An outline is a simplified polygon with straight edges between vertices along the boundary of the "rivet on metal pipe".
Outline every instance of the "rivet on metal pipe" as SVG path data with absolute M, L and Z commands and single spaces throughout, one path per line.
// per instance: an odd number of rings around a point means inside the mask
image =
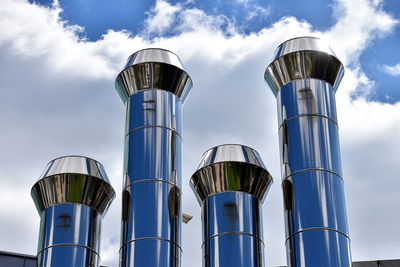
M 311 37 L 300 37 L 286 41 L 277 48 L 273 61 L 265 71 L 265 79 L 277 97 L 280 147 L 282 172 L 286 230 L 286 242 L 288 266 L 295 267 L 351 267 L 350 243 L 346 213 L 344 186 L 341 165 L 337 117 L 335 99 L 335 93 L 344 73 L 344 67 L 326 43 L 317 38 Z
M 197 170 L 190 179 L 190 184 L 202 208 L 202 219 L 203 241 L 202 246 L 204 267 L 219 267 L 223 266 L 236 267 L 263 267 L 263 253 L 264 243 L 263 239 L 261 206 L 273 181 L 271 176 L 266 169 L 258 153 L 249 147 L 241 145 L 220 145 L 209 150 L 204 154 Z
M 182 220 L 181 197 L 182 122 L 181 121 L 182 105 L 192 86 L 192 81 L 184 69 L 178 57 L 171 52 L 163 49 L 152 48 L 139 51 L 130 56 L 124 69 L 117 77 L 115 85 L 126 107 L 125 153 L 124 160 L 124 174 L 120 260 L 120 267 L 144 266 L 149 267 L 179 267 L 181 259 L 181 224 Z
M 46 167 L 42 174 L 31 190 L 31 194 L 41 218 L 38 249 L 38 267 L 99 267 L 99 249 L 100 243 L 101 221 L 112 201 L 115 196 L 115 192 L 110 184 L 103 167 L 100 163 L 92 159 L 80 156 L 67 156 L 52 160 Z

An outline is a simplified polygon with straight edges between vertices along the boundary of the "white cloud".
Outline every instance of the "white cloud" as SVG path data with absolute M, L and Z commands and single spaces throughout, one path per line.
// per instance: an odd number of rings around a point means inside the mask
M 149 33 L 154 33 L 161 34 L 165 31 L 169 29 L 174 23 L 176 19 L 176 14 L 183 9 L 181 4 L 173 5 L 166 1 L 162 0 L 157 0 L 155 5 L 149 13 L 149 17 L 146 22 L 146 31 Z
M 270 14 L 272 9 L 264 7 L 258 4 L 251 0 L 236 0 L 235 2 L 239 5 L 243 7 L 247 12 L 247 16 L 244 18 L 248 21 L 249 21 L 255 18 L 267 18 Z
M 400 234 L 395 222 L 399 221 L 396 204 L 400 199 L 396 189 L 400 186 L 396 176 L 400 171 L 400 158 L 392 156 L 400 145 L 400 103 L 390 104 L 367 101 L 363 93 L 373 89 L 374 84 L 363 72 L 358 60 L 359 56 L 374 39 L 390 33 L 398 22 L 375 3 L 367 0 L 337 1 L 337 23 L 325 32 L 316 32 L 310 24 L 292 17 L 285 17 L 255 33 L 240 34 L 233 22 L 221 15 L 210 15 L 201 10 L 159 0 L 150 14 L 144 31 L 162 34 L 173 25 L 177 26 L 174 36 L 149 39 L 147 34 L 133 36 L 128 32 L 109 31 L 99 41 L 91 42 L 77 37 L 81 27 L 67 24 L 59 17 L 59 8 L 48 9 L 22 0 L 3 0 L 0 10 L 0 63 L 3 67 L 0 73 L 0 124 L 2 128 L 1 148 L 8 153 L 0 154 L 0 183 L 10 194 L 0 198 L 0 212 L 7 215 L 0 221 L 0 239 L 0 249 L 35 254 L 39 218 L 29 200 L 29 190 L 47 161 L 61 154 L 86 154 L 104 163 L 115 189 L 119 193 L 121 181 L 124 109 L 113 87 L 113 80 L 127 58 L 133 51 L 150 46 L 164 47 L 178 53 L 194 81 L 194 88 L 184 107 L 184 202 L 184 210 L 196 216 L 189 225 L 183 226 L 184 257 L 183 266 L 201 266 L 200 209 L 188 185 L 188 179 L 197 166 L 201 152 L 214 145 L 229 142 L 244 143 L 258 149 L 276 180 L 264 207 L 264 231 L 267 246 L 265 252 L 268 266 L 284 265 L 284 238 L 277 129 L 275 98 L 262 80 L 264 70 L 278 44 L 289 38 L 302 35 L 314 35 L 322 37 L 333 46 L 334 50 L 347 67 L 345 76 L 337 95 L 340 129 L 354 259 L 385 258 L 399 258 L 399 240 L 392 238 Z M 120 198 L 113 203 L 104 221 L 102 241 L 102 257 L 106 266 L 118 266 Z M 21 214 L 32 219 L 26 228 Z M 8 203 L 18 203 L 11 210 Z
M 384 11 L 381 6 L 376 6 L 373 2 L 366 0 L 351 0 L 353 1 L 336 0 L 333 9 L 338 20 L 337 22 L 333 27 L 323 34 L 324 39 L 332 46 L 335 52 L 344 63 L 346 64 L 358 62 L 358 58 L 364 49 L 377 37 L 383 37 L 392 32 L 399 21 Z
M 170 32 L 176 35 L 186 32 L 191 32 L 199 30 L 216 31 L 220 30 L 222 28 L 229 30 L 234 28 L 233 23 L 228 18 L 223 15 L 208 15 L 203 10 L 196 8 L 184 8 L 188 4 L 192 2 L 188 1 L 183 4 L 179 3 L 173 5 L 163 0 L 157 0 L 155 5 L 149 13 L 149 17 L 145 22 L 145 27 L 142 32 L 142 36 L 148 36 L 153 33 L 160 35 Z
M 399 76 L 400 74 L 400 63 L 392 66 L 385 65 L 383 66 L 383 70 L 387 73 L 393 76 Z
M 372 0 L 374 5 L 377 6 L 381 6 L 383 4 L 383 0 Z

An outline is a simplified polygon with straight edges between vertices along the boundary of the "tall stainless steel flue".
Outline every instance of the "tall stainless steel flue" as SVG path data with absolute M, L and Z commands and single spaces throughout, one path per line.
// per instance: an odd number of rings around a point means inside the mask
M 271 176 L 266 169 L 258 153 L 251 148 L 241 145 L 222 145 L 210 149 L 204 154 L 197 170 L 190 179 L 191 186 L 202 208 L 203 252 L 203 267 L 263 267 L 263 240 L 261 206 L 273 181 Z
M 130 56 L 124 70 L 118 75 L 115 85 L 126 107 L 126 118 L 125 143 L 121 246 L 120 251 L 120 266 L 127 267 L 180 267 L 181 249 L 181 161 L 182 157 L 181 140 L 182 129 L 181 114 L 182 105 L 192 86 L 192 80 L 185 71 L 178 57 L 171 52 L 163 49 L 145 49 L 137 52 Z
M 101 220 L 115 196 L 115 192 L 110 184 L 103 167 L 100 163 L 90 158 L 79 156 L 68 156 L 55 159 L 49 162 L 40 178 L 32 188 L 31 194 L 41 218 L 38 248 L 38 267 L 97 267 L 99 263 L 99 255 L 101 224 Z
M 265 71 L 265 79 L 277 97 L 280 145 L 286 227 L 288 266 L 297 267 L 346 267 L 351 266 L 350 244 L 346 214 L 345 199 L 340 154 L 337 117 L 335 99 L 335 93 L 344 73 L 344 67 L 329 47 L 318 38 L 308 37 L 301 37 L 289 40 L 280 45 L 276 51 L 273 61 Z

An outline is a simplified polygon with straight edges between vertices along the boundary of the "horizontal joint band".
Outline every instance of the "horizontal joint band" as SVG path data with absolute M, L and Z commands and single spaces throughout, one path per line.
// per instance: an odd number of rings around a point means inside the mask
M 129 241 L 128 241 L 120 247 L 119 251 L 125 246 L 130 243 L 132 243 L 136 241 L 151 240 L 155 240 L 168 242 L 174 245 L 179 248 L 181 252 L 183 251 L 180 245 L 179 245 L 171 240 L 157 237 L 142 237 L 144 238 L 139 238 L 133 239 Z
M 258 199 L 257 196 L 256 196 L 252 193 L 244 191 L 234 190 L 224 190 L 226 191 L 212 193 L 207 195 L 207 196 L 204 200 L 210 197 L 215 196 L 220 194 L 229 193 L 242 193 L 247 194 L 253 197 Z
M 324 227 L 312 227 L 314 228 L 309 228 L 303 229 L 289 235 L 285 242 L 286 244 L 288 240 L 294 236 L 300 233 L 308 231 L 316 231 L 314 230 L 321 231 L 330 231 L 338 233 L 345 236 L 350 241 L 349 235 L 336 229 Z
M 49 246 L 38 251 L 37 256 L 44 251 L 48 249 L 57 247 L 62 246 L 72 246 L 79 247 L 90 250 L 90 251 L 94 253 L 100 258 L 100 257 L 97 251 L 94 250 L 94 249 L 87 246 L 77 244 L 69 243 L 60 243 L 62 244 L 57 244 Z
M 327 169 L 319 168 L 311 168 L 307 169 L 302 169 L 294 172 L 287 176 L 283 179 L 282 178 L 282 183 L 286 180 L 292 176 L 302 172 L 307 172 L 316 171 L 327 172 L 335 175 L 343 181 L 344 181 L 341 175 L 336 172 Z
M 278 130 L 283 127 L 283 125 L 287 123 L 288 121 L 299 118 L 304 117 L 319 117 L 327 119 L 331 121 L 338 126 L 338 122 L 331 118 L 327 116 L 319 114 L 301 114 L 296 116 L 295 116 L 288 119 L 283 120 L 283 121 L 279 127 Z
M 235 231 L 233 232 L 225 232 L 217 234 L 207 238 L 207 239 L 203 241 L 201 247 L 207 242 L 212 239 L 220 236 L 227 235 L 231 235 L 235 234 L 240 235 L 244 235 L 252 237 L 260 241 L 263 245 L 264 247 L 264 242 L 257 236 L 249 233 L 243 232 Z
M 176 187 L 180 192 L 181 190 L 181 189 L 179 185 L 175 184 L 175 183 L 160 179 L 140 179 L 142 180 L 138 180 L 128 184 L 129 185 L 124 186 L 123 190 L 124 190 L 131 186 L 132 185 L 134 185 L 138 183 L 149 182 L 160 182 L 169 184 Z
M 160 128 L 169 130 L 175 133 L 182 139 L 182 138 L 179 132 L 172 128 L 164 126 L 152 125 L 147 125 L 143 126 L 137 127 L 131 130 L 127 133 L 125 134 L 126 138 L 128 136 L 135 131 L 142 129 L 149 128 Z

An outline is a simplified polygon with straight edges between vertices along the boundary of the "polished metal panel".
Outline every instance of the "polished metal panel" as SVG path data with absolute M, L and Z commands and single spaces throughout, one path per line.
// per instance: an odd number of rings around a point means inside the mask
M 315 116 L 303 116 L 285 122 L 279 130 L 282 171 L 282 175 L 283 179 L 295 173 L 306 170 L 313 169 L 321 169 L 333 172 L 341 176 L 342 170 L 340 158 L 340 148 L 339 143 L 338 128 L 337 124 L 326 118 Z
M 102 165 L 98 162 L 90 158 L 78 156 L 67 156 L 53 160 L 47 164 L 45 170 L 32 188 L 31 194 L 39 213 L 48 208 L 54 205 L 65 203 L 79 203 L 88 205 L 95 209 L 101 214 L 105 213 L 115 196 L 115 192 L 110 183 Z
M 124 171 L 125 175 L 123 197 L 122 237 L 120 255 L 120 266 L 144 266 L 155 267 L 170 266 L 178 267 L 180 263 L 181 251 L 176 249 L 181 243 L 181 223 L 182 219 L 181 202 L 181 157 L 182 150 L 181 146 L 182 140 L 178 132 L 172 128 L 166 127 L 158 123 L 172 120 L 166 119 L 164 120 L 147 120 L 148 124 L 129 131 L 125 139 Z M 165 100 L 165 105 L 173 108 L 164 109 L 164 118 L 170 118 L 174 117 L 180 122 L 181 102 L 177 97 L 165 91 L 158 90 L 157 95 L 164 95 L 160 97 Z M 143 257 L 149 254 L 137 254 L 148 246 L 155 249 L 151 257 Z M 139 115 L 143 109 L 140 105 L 131 105 L 130 114 L 134 114 L 133 106 Z M 134 116 L 130 116 L 127 125 L 132 125 L 136 123 Z M 141 92 L 131 96 L 129 102 L 136 98 L 142 98 Z M 160 240 L 152 243 L 148 240 Z M 150 242 L 142 242 L 143 238 Z
M 160 48 L 148 48 L 137 51 L 129 57 L 125 65 L 125 69 L 131 66 L 140 64 L 144 63 L 153 62 L 163 63 L 173 65 L 181 69 L 183 69 L 183 67 L 182 63 L 179 58 L 176 54 L 168 50 Z
M 76 245 L 90 249 L 98 254 L 99 248 L 99 239 L 101 216 L 94 210 L 88 206 L 76 204 L 60 204 L 51 207 L 41 214 L 41 229 L 39 239 L 41 242 L 39 245 L 39 251 L 55 246 L 68 244 L 72 245 Z M 96 229 L 92 232 L 91 228 Z
M 323 52 L 333 56 L 336 56 L 328 44 L 319 38 L 310 36 L 301 36 L 303 37 L 298 37 L 287 40 L 280 45 L 278 47 L 275 51 L 273 58 L 275 60 L 281 57 L 291 53 L 305 51 L 314 51 Z
M 204 244 L 202 248 L 203 252 L 203 267 L 220 267 L 224 266 L 235 267 L 259 267 L 264 266 L 263 253 L 264 246 L 261 241 L 253 237 L 247 235 L 233 234 L 228 234 L 215 237 Z
M 181 233 L 180 229 L 181 225 L 181 192 L 179 188 L 171 184 L 160 181 L 146 181 L 131 185 L 123 193 L 128 199 L 129 212 L 123 220 L 123 228 L 127 229 L 124 233 L 123 239 L 124 243 L 133 242 L 143 239 L 156 239 L 167 240 L 172 243 L 180 245 L 181 241 Z
M 120 258 L 122 266 L 142 266 L 144 263 L 147 266 L 179 266 L 181 254 L 181 193 L 179 188 L 171 184 L 160 181 L 146 181 L 131 185 L 123 193 L 124 199 L 123 210 L 128 212 L 123 214 L 122 227 L 122 246 L 120 252 Z
M 214 237 L 222 234 L 237 233 L 243 233 L 241 234 L 252 236 L 261 240 L 262 238 L 262 231 L 260 207 L 259 200 L 252 195 L 239 192 L 228 192 L 224 193 L 218 194 L 209 197 L 203 202 L 202 219 L 208 223 L 204 225 L 203 240 L 207 240 Z
M 287 224 L 286 231 L 288 237 L 306 229 L 319 228 L 327 228 L 336 230 L 348 235 L 348 227 L 347 223 L 344 190 L 344 182 L 334 174 L 323 171 L 308 171 L 298 173 L 283 181 L 282 187 L 284 192 L 284 202 L 285 220 Z
M 288 267 L 302 266 L 313 267 L 319 267 L 323 266 L 334 267 L 352 266 L 351 258 L 350 245 L 348 237 L 338 232 L 320 229 L 322 230 L 313 230 L 301 232 L 286 242 L 286 245 L 288 253 Z
M 159 90 L 154 89 L 150 90 L 145 90 L 137 93 L 130 97 L 127 103 L 127 107 L 126 134 L 128 134 L 136 129 L 148 126 L 168 128 L 174 130 L 180 135 L 182 131 L 182 121 L 181 117 L 182 109 L 182 102 L 174 94 Z
M 286 84 L 294 80 L 310 78 L 320 79 L 332 85 L 335 92 L 344 74 L 344 68 L 342 64 L 327 45 L 323 41 L 318 38 L 312 37 L 301 37 L 292 39 L 285 42 L 278 47 L 272 62 L 267 68 L 264 75 L 264 78 L 275 94 Z
M 347 267 L 351 266 L 350 244 L 347 221 L 344 189 L 340 156 L 339 134 L 335 100 L 335 93 L 344 72 L 343 66 L 327 45 L 319 39 L 310 37 L 302 37 L 290 40 L 284 43 L 277 49 L 274 59 L 265 72 L 265 79 L 277 97 L 281 164 L 282 170 L 282 185 L 284 197 L 288 263 L 292 267 Z
M 272 177 L 266 169 L 258 153 L 254 150 L 246 146 L 231 144 L 227 144 L 212 148 L 204 153 L 200 164 L 197 170 L 193 175 L 191 179 L 190 184 L 200 203 L 209 196 L 215 194 L 228 191 L 242 191 L 252 194 L 263 201 L 273 181 Z
M 151 89 L 158 89 L 170 92 L 176 95 L 184 101 L 188 94 L 192 86 L 192 80 L 183 68 L 183 67 L 177 55 L 167 50 L 156 48 L 150 48 L 148 49 L 140 50 L 131 55 L 124 69 L 120 73 L 116 79 L 115 86 L 123 101 L 125 103 L 130 96 L 142 90 Z
M 38 262 L 38 266 L 42 266 L 45 267 L 49 266 L 60 267 L 95 267 L 99 266 L 99 258 L 97 254 L 83 247 L 75 246 L 60 246 L 56 247 L 52 247 L 45 250 L 37 255 Z
M 124 180 L 120 258 L 120 267 L 142 266 L 151 267 L 179 267 L 181 254 L 181 225 L 182 221 L 181 200 L 182 123 L 181 121 L 182 105 L 192 86 L 192 81 L 183 68 L 179 58 L 174 54 L 164 49 L 145 49 L 135 53 L 129 58 L 125 68 L 117 77 L 115 86 L 126 106 L 125 149 L 124 162 Z
M 241 162 L 250 164 L 265 168 L 260 156 L 259 156 L 258 152 L 251 148 L 243 145 L 235 144 L 224 144 L 212 148 L 208 150 L 204 153 L 200 164 L 198 168 L 199 169 L 208 165 L 211 165 L 215 163 L 228 162 Z
M 254 150 L 246 146 L 229 144 L 215 147 L 204 153 L 200 164 L 197 170 L 193 175 L 190 182 L 192 188 L 202 208 L 203 250 L 203 267 L 231 266 L 236 267 L 262 267 L 263 263 L 262 218 L 260 204 L 265 198 L 268 190 L 272 183 L 272 178 L 266 169 L 258 153 Z
M 31 190 L 31 194 L 39 213 L 48 208 L 54 205 L 66 203 L 78 203 L 87 205 L 93 208 L 101 214 L 105 214 L 115 196 L 115 193 L 111 185 L 95 177 L 79 174 L 69 173 L 71 174 L 59 174 L 44 178 L 38 181 Z
M 106 174 L 103 166 L 97 161 L 93 159 L 86 157 L 73 155 L 71 156 L 65 156 L 57 158 L 49 162 L 46 166 L 44 171 L 40 176 L 39 180 L 53 175 L 70 173 L 73 174 L 81 174 L 98 178 L 105 181 L 105 182 L 109 183 L 109 180 Z
M 278 111 L 278 125 L 282 127 L 283 122 L 301 116 L 310 115 L 323 117 L 331 119 L 333 122 L 337 123 L 337 116 L 335 98 L 334 92 L 329 84 L 321 80 L 313 79 L 303 79 L 301 80 L 296 80 L 287 84 L 281 92 L 277 95 Z
M 120 266 L 139 266 L 137 267 L 146 266 L 158 266 L 175 267 L 181 265 L 181 257 L 182 251 L 180 247 L 166 240 L 154 239 L 142 239 L 134 242 L 128 243 L 120 249 Z
M 238 162 L 224 162 L 222 163 L 217 163 L 203 167 L 193 174 L 190 184 L 200 203 L 209 196 L 220 193 L 230 191 L 240 191 L 252 194 L 263 202 L 272 183 L 272 176 L 264 169 L 255 165 Z
M 126 173 L 125 186 L 138 181 L 149 179 L 157 179 L 166 181 L 178 185 L 181 183 L 181 165 L 182 151 L 181 147 L 182 143 L 181 137 L 175 132 L 169 129 L 156 127 L 147 127 L 131 132 L 125 139 L 126 148 L 125 151 L 125 165 L 124 172 Z
M 61 204 L 51 207 L 42 212 L 39 239 L 39 245 L 38 250 L 39 266 L 98 266 L 99 262 L 99 255 L 101 215 L 88 206 L 77 204 Z
M 223 192 L 209 197 L 202 203 L 203 239 L 203 267 L 229 266 L 238 267 L 244 266 L 249 267 L 263 267 L 263 251 L 264 245 L 262 239 L 262 219 L 260 205 L 260 201 L 254 196 L 244 192 Z
M 38 267 L 45 267 L 78 267 L 90 266 L 97 267 L 99 263 L 99 251 L 101 224 L 101 217 L 105 214 L 115 195 L 102 165 L 93 159 L 79 156 L 67 156 L 52 160 L 46 167 L 45 170 L 31 190 L 31 194 L 41 218 L 38 251 Z

